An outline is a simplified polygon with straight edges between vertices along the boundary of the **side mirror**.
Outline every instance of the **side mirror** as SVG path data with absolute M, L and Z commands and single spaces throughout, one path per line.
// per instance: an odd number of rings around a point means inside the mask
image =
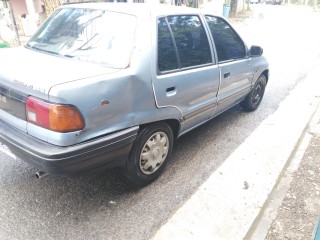
M 262 55 L 263 53 L 263 48 L 259 47 L 261 46 L 256 46 L 255 45 L 251 46 L 251 47 L 249 52 L 251 57 L 258 57 Z

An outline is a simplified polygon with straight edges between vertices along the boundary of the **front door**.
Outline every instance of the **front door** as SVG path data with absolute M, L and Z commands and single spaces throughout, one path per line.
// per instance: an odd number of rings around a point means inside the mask
M 221 72 L 221 83 L 218 95 L 218 106 L 213 115 L 216 115 L 232 106 L 244 98 L 250 90 L 253 77 L 253 67 L 251 64 L 251 59 L 247 55 L 247 49 L 242 40 L 233 28 L 223 19 L 218 17 L 207 15 L 206 20 L 209 26 L 211 34 L 215 44 L 218 62 Z

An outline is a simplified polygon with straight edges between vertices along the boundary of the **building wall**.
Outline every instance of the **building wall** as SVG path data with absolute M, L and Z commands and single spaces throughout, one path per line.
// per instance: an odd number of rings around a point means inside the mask
M 26 4 L 24 0 L 11 0 L 11 3 L 14 14 L 16 18 L 19 17 L 21 17 L 22 14 L 28 14 L 28 12 Z
M 36 14 L 37 13 L 41 13 L 42 11 L 42 4 L 41 0 L 33 0 L 34 5 L 35 9 Z
M 27 8 L 26 1 L 24 0 L 10 0 L 14 13 L 15 17 L 21 17 L 22 14 L 24 14 L 28 15 L 29 13 Z M 42 11 L 41 4 L 41 0 L 33 0 L 34 8 L 36 13 L 40 13 Z
M 21 35 L 29 36 L 31 35 L 35 32 L 40 24 L 39 18 L 39 14 L 42 11 L 41 0 L 10 0 L 14 15 L 18 30 L 20 36 Z

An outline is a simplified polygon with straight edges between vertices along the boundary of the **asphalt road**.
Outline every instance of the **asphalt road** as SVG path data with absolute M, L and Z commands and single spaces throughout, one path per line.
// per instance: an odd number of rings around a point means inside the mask
M 320 21 L 319 14 L 303 7 L 253 5 L 254 16 L 242 22 L 237 22 L 235 26 L 249 44 L 261 45 L 270 63 L 271 71 L 271 77 L 262 103 L 259 109 L 252 113 L 245 113 L 237 106 L 179 139 L 175 149 L 172 161 L 167 170 L 155 183 L 141 189 L 131 187 L 125 179 L 120 169 L 113 169 L 87 176 L 70 178 L 51 176 L 38 180 L 33 176 L 37 170 L 18 159 L 16 160 L 0 152 L 0 239 L 150 239 L 156 231 L 223 162 L 252 132 L 259 124 L 265 118 L 276 110 L 279 104 L 295 86 L 299 81 L 303 81 L 308 72 L 320 58 L 320 37 L 317 32 Z

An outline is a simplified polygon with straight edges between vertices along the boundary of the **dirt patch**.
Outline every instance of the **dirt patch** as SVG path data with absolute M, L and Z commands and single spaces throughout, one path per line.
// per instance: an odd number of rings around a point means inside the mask
M 286 239 L 299 240 L 312 239 L 314 230 L 320 215 L 320 150 L 320 133 L 313 133 L 313 136 L 301 162 L 299 167 L 293 175 L 293 180 L 290 185 L 290 187 L 278 211 L 277 217 L 273 222 L 266 237 L 267 240 L 273 240 Z

